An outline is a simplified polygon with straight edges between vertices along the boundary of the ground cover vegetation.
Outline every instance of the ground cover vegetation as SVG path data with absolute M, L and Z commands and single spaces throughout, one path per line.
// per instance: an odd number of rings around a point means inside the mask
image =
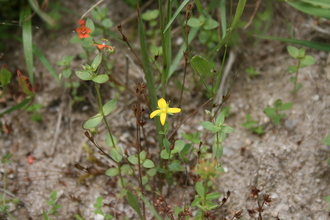
M 39 22 L 51 29 L 60 30 L 61 13 L 72 13 L 61 2 L 53 3 L 46 8 L 48 1 L 28 1 L 0 9 L 12 11 L 17 14 L 2 14 L 4 21 L 19 17 L 20 35 L 11 31 L 9 25 L 2 25 L 3 39 L 13 38 L 23 49 L 22 57 L 25 62 L 21 70 L 12 71 L 9 63 L 3 63 L 0 71 L 1 137 L 13 135 L 13 124 L 22 114 L 30 117 L 24 123 L 36 123 L 41 126 L 48 118 L 45 104 L 39 98 L 46 85 L 51 81 L 63 90 L 62 97 L 69 97 L 63 108 L 82 113 L 84 118 L 75 130 L 85 141 L 80 144 L 83 152 L 62 174 L 73 177 L 79 186 L 86 187 L 102 178 L 104 186 L 100 187 L 104 192 L 94 197 L 92 214 L 84 212 L 79 208 L 64 212 L 64 204 L 60 202 L 64 192 L 57 189 L 50 190 L 39 213 L 26 213 L 27 219 L 91 219 L 148 219 L 285 219 L 280 210 L 275 214 L 271 212 L 273 200 L 271 191 L 263 192 L 257 184 L 250 186 L 249 197 L 254 203 L 233 211 L 227 208 L 234 189 L 219 192 L 219 177 L 227 172 L 223 158 L 226 154 L 225 144 L 227 137 L 235 133 L 236 128 L 226 121 L 231 115 L 230 101 L 236 81 L 246 73 L 246 81 L 257 80 L 261 77 L 257 67 L 252 64 L 245 68 L 238 68 L 229 75 L 234 51 L 243 47 L 241 36 L 247 37 L 252 45 L 264 40 L 283 42 L 287 44 L 285 53 L 291 56 L 290 62 L 295 64 L 285 67 L 291 76 L 287 83 L 293 83 L 293 88 L 285 102 L 280 96 L 259 110 L 267 118 L 267 122 L 252 120 L 252 112 L 247 113 L 240 126 L 247 128 L 250 133 L 261 138 L 272 132 L 268 128 L 281 130 L 284 123 L 289 124 L 287 112 L 292 109 L 305 85 L 297 79 L 302 70 L 316 64 L 316 59 L 311 55 L 306 55 L 306 49 L 330 52 L 330 46 L 325 43 L 294 38 L 291 25 L 284 17 L 290 37 L 267 36 L 267 32 L 271 27 L 275 4 L 284 4 L 299 13 L 329 22 L 330 2 L 319 0 L 311 1 L 307 0 L 282 2 L 273 0 L 248 2 L 244 0 L 176 1 L 124 1 L 135 13 L 129 26 L 123 21 L 115 24 L 105 0 L 90 2 L 87 9 L 76 14 L 74 33 L 65 46 L 79 48 L 79 54 L 74 50 L 57 60 L 51 60 L 34 44 L 35 29 L 34 22 Z M 0 216 L 4 219 L 20 219 L 14 208 L 19 204 L 29 211 L 28 205 L 9 186 L 17 161 L 14 150 L 1 148 L 2 189 L 0 195 Z M 59 128 L 62 122 L 63 112 L 56 107 L 58 114 L 57 122 L 54 126 L 54 143 L 41 158 L 34 155 L 32 149 L 26 156 L 28 165 L 32 166 L 43 158 L 56 158 L 58 139 L 65 139 Z M 66 193 L 67 199 L 80 205 L 84 199 Z M 48 79 L 35 68 L 37 62 L 48 71 Z M 328 134 L 318 141 L 330 146 Z M 109 195 L 124 206 L 108 203 Z M 189 104 L 195 96 L 199 97 L 192 108 Z M 116 118 L 120 116 L 126 119 L 119 124 Z M 129 54 L 122 52 L 123 48 L 129 48 Z M 123 129 L 129 121 L 129 132 Z M 329 195 L 321 200 L 330 202 Z M 88 111 L 84 111 L 81 107 L 88 105 Z M 73 116 L 68 123 L 73 126 Z M 77 59 L 81 65 L 77 67 Z

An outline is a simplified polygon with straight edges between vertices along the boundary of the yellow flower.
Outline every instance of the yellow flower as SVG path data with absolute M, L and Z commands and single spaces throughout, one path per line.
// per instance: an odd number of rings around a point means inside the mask
M 166 120 L 166 114 L 178 113 L 182 111 L 181 110 L 180 108 L 169 108 L 168 103 L 167 105 L 166 101 L 162 98 L 158 100 L 158 107 L 159 109 L 154 111 L 150 114 L 150 118 L 154 118 L 156 115 L 160 115 L 160 121 L 162 125 L 164 125 Z

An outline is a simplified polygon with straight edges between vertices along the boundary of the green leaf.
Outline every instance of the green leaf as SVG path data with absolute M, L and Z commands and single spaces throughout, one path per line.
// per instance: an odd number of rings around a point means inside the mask
M 169 165 L 169 170 L 173 172 L 184 171 L 184 167 L 182 166 L 178 163 L 174 163 L 176 162 L 173 163 Z
M 201 182 L 197 182 L 195 186 L 196 191 L 200 197 L 204 197 L 205 193 L 205 189 L 202 183 Z
M 75 72 L 78 78 L 80 78 L 82 80 L 91 80 L 93 79 L 93 75 L 90 70 L 85 70 L 81 71 L 77 71 Z
M 96 71 L 102 60 L 102 53 L 99 53 L 94 59 L 91 66 L 92 66 L 93 70 Z
M 297 45 L 304 46 L 318 50 L 323 51 L 330 52 L 330 46 L 329 44 L 325 44 L 311 41 L 300 40 L 296 39 L 282 38 L 267 36 L 255 36 L 263 39 L 274 40 L 275 40 L 287 43 L 291 43 Z
M 143 161 L 145 160 L 147 155 L 146 151 L 141 151 L 140 154 L 140 160 Z
M 138 157 L 136 155 L 132 155 L 127 158 L 129 162 L 135 165 L 139 164 L 138 163 Z
M 177 16 L 181 11 L 189 2 L 191 0 L 184 0 L 181 4 L 177 10 L 171 18 L 167 24 L 163 32 L 164 34 L 167 30 L 171 25 Z
M 323 144 L 330 146 L 330 134 L 329 134 L 323 139 L 322 143 L 323 141 Z
M 108 18 L 104 18 L 106 19 L 102 20 L 102 22 L 101 22 L 103 27 L 106 28 L 110 28 L 115 24 Z
M 128 202 L 132 208 L 136 211 L 139 216 L 140 219 L 143 220 L 143 217 L 140 209 L 140 205 L 137 198 L 136 197 L 132 192 L 128 191 L 127 190 L 126 195 Z
M 290 66 L 287 68 L 287 72 L 292 73 L 296 73 L 298 71 L 298 67 L 296 66 Z
M 103 74 L 101 75 L 97 75 L 97 76 L 92 78 L 93 81 L 100 84 L 103 83 L 107 82 L 108 80 L 109 79 L 107 74 Z
M 299 2 L 300 1 L 296 2 L 287 2 L 288 4 L 297 9 L 307 14 L 309 14 L 315 16 L 324 18 L 330 20 L 330 17 L 329 8 L 323 8 L 315 6 L 315 5 L 303 2 Z
M 143 162 L 142 166 L 146 168 L 153 168 L 154 166 L 154 162 L 149 159 L 147 159 Z
M 165 138 L 163 140 L 163 144 L 167 153 L 169 154 L 170 153 L 170 149 L 171 143 L 167 140 L 169 139 Z
M 57 191 L 54 190 L 54 192 L 53 190 L 50 196 L 50 197 L 54 202 L 56 200 L 57 196 Z
M 75 56 L 64 56 L 62 59 L 62 60 L 56 62 L 57 65 L 61 66 L 65 66 L 65 67 L 69 66 L 74 57 Z
M 224 123 L 225 115 L 225 114 L 226 113 L 222 112 L 217 116 L 216 120 L 215 125 L 219 127 Z
M 144 186 L 147 182 L 148 184 L 149 179 L 148 176 L 143 176 L 142 179 L 142 183 Z
M 233 21 L 231 25 L 231 28 L 236 28 L 237 23 L 238 23 L 245 8 L 246 0 L 239 0 L 236 10 L 235 15 Z
M 172 158 L 173 157 L 173 153 L 167 152 L 165 149 L 161 151 L 161 158 L 167 160 Z
M 234 132 L 234 128 L 233 128 L 229 126 L 221 126 L 221 132 L 226 133 L 230 133 Z
M 203 26 L 204 29 L 207 30 L 211 30 L 219 26 L 219 23 L 211 18 L 209 18 L 209 20 L 208 18 Z
M 10 82 L 12 75 L 12 74 L 7 68 L 5 64 L 4 64 L 1 69 L 0 72 L 0 82 L 3 87 L 6 87 Z
M 118 175 L 119 172 L 117 168 L 111 168 L 107 170 L 106 173 L 107 176 L 111 176 L 112 177 Z
M 67 69 L 63 69 L 62 72 L 62 73 L 65 78 L 69 78 L 71 76 L 72 70 L 69 68 L 65 68 Z
M 128 175 L 132 175 L 132 168 L 129 166 L 131 165 L 125 164 L 121 166 L 121 172 L 123 175 L 128 174 Z
M 115 108 L 117 104 L 117 100 L 115 99 L 113 99 L 109 101 L 103 106 L 103 110 L 104 116 L 105 116 L 109 115 Z
M 83 128 L 87 130 L 91 128 L 95 127 L 101 122 L 103 118 L 101 114 L 99 113 L 94 116 L 90 118 L 83 123 Z
M 221 158 L 223 154 L 223 146 L 220 144 L 214 144 L 212 147 L 212 152 L 215 157 L 219 159 L 221 159 Z
M 173 151 L 176 150 L 174 151 L 179 152 L 184 148 L 185 144 L 183 140 L 177 140 L 175 143 Z
M 190 27 L 195 28 L 201 27 L 204 23 L 204 21 L 199 20 L 201 19 L 195 18 L 190 18 L 187 23 Z
M 153 168 L 149 170 L 148 169 L 147 174 L 150 178 L 151 177 L 155 176 L 157 172 L 157 169 L 155 168 Z
M 206 200 L 212 200 L 217 199 L 222 195 L 220 193 L 214 192 L 212 193 L 210 193 L 206 195 Z
M 296 59 L 298 59 L 299 50 L 295 47 L 291 46 L 287 46 L 287 50 L 290 55 L 291 56 Z
M 313 65 L 315 64 L 315 60 L 312 56 L 308 55 L 307 55 L 302 59 L 300 61 L 300 67 L 302 68 L 308 66 Z
M 94 33 L 95 27 L 95 26 L 92 20 L 88 18 L 86 21 L 86 27 L 89 28 L 90 28 L 92 34 L 93 31 Z
M 210 62 L 204 58 L 200 56 L 196 55 L 191 59 L 191 64 L 192 66 L 196 71 L 204 76 L 209 76 L 212 72 L 212 68 Z
M 50 220 L 45 212 L 43 210 L 43 220 Z
M 293 105 L 293 103 L 289 102 L 288 103 L 284 103 L 280 106 L 279 111 L 282 111 L 291 109 Z
M 208 121 L 203 121 L 205 122 L 200 122 L 200 123 L 202 126 L 203 127 L 208 130 L 212 132 L 213 133 L 219 132 L 221 129 L 221 127 L 216 126 L 212 123 Z
M 109 133 L 107 133 L 106 136 L 105 141 L 107 145 L 107 146 L 111 147 L 115 147 L 116 146 L 118 142 L 116 137 L 114 136 L 113 135 L 111 140 L 111 138 Z M 113 140 L 114 144 L 113 146 L 112 140 Z
M 117 163 L 121 162 L 123 157 L 122 156 L 123 153 L 121 148 L 117 146 L 116 147 L 112 147 L 110 150 L 110 154 L 111 158 L 117 162 Z
M 141 16 L 141 18 L 147 21 L 150 21 L 156 19 L 159 15 L 159 10 L 157 9 L 153 10 L 148 10 L 144 13 Z
M 29 79 L 31 83 L 32 85 L 34 81 L 33 61 L 33 57 L 32 38 L 32 27 L 31 10 L 30 5 L 24 7 L 22 4 L 23 8 L 20 14 L 20 20 L 22 27 L 22 36 L 23 42 L 24 56 L 28 71 Z
M 83 220 L 83 219 L 80 215 L 76 214 L 75 217 L 77 220 Z
M 329 203 L 330 203 L 330 196 L 328 196 L 324 199 Z
M 264 110 L 265 113 L 268 117 L 274 115 L 275 113 L 275 109 L 270 107 L 266 108 Z
M 28 104 L 32 99 L 33 98 L 27 98 L 25 99 L 21 102 L 17 104 L 16 104 L 10 108 L 1 113 L 0 112 L 0 117 L 11 112 L 22 108 Z

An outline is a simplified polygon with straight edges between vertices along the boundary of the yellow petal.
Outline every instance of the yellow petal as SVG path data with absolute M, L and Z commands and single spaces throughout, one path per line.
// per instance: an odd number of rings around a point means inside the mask
M 161 110 L 156 110 L 154 111 L 150 114 L 150 118 L 153 118 L 160 113 L 161 113 Z
M 167 107 L 167 105 L 166 101 L 162 98 L 158 100 L 158 106 L 161 110 L 162 109 Z
M 177 113 L 181 112 L 181 109 L 179 108 L 168 108 L 167 111 L 169 113 Z
M 160 121 L 162 125 L 164 125 L 166 120 L 166 113 L 161 113 L 160 117 Z

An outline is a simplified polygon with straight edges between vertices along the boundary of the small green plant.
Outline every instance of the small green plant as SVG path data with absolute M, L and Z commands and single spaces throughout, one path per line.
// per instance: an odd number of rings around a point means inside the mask
M 38 122 L 42 121 L 42 114 L 39 110 L 43 107 L 42 104 L 36 103 L 37 104 L 32 104 L 27 107 L 25 111 L 30 112 L 32 113 L 31 117 L 31 121 L 32 120 L 36 122 Z
M 46 201 L 46 203 L 52 207 L 47 214 L 50 215 L 58 216 L 58 214 L 57 210 L 61 209 L 62 207 L 61 205 L 57 204 L 56 203 L 57 195 L 57 191 L 53 190 L 50 196 L 50 200 Z M 47 216 L 45 212 L 43 212 L 44 217 L 45 215 Z M 47 218 L 48 220 L 48 217 Z
M 280 112 L 291 109 L 293 105 L 291 102 L 286 103 L 282 103 L 282 101 L 283 100 L 279 99 L 274 102 L 273 107 L 269 107 L 264 109 L 264 113 L 268 116 L 275 125 L 279 125 L 280 121 L 284 118 L 287 116 L 285 114 L 281 114 Z
M 245 118 L 246 121 L 243 124 L 242 122 L 242 126 L 247 128 L 253 133 L 257 133 L 255 134 L 261 135 L 265 133 L 265 132 L 262 127 L 261 125 L 257 125 L 258 122 L 254 120 L 251 119 L 251 115 L 249 114 L 247 114 Z
M 255 69 L 253 66 L 248 68 L 247 69 L 246 67 L 245 72 L 247 72 L 249 78 L 253 78 L 259 75 L 259 74 Z
M 315 61 L 313 57 L 309 55 L 305 55 L 305 49 L 303 48 L 299 49 L 295 47 L 291 46 L 289 46 L 288 45 L 287 50 L 291 57 L 292 57 L 297 60 L 298 60 L 298 64 L 295 66 L 289 66 L 287 70 L 290 73 L 295 73 L 295 76 L 290 77 L 290 81 L 294 84 L 294 89 L 290 92 L 293 94 L 297 93 L 301 88 L 303 86 L 299 83 L 297 83 L 298 75 L 300 69 L 311 65 L 315 64 Z
M 8 204 L 11 203 L 15 203 L 16 199 L 15 200 L 7 199 L 6 196 L 7 177 L 7 165 L 11 163 L 12 162 L 11 160 L 12 154 L 8 152 L 1 158 L 1 164 L 5 165 L 4 166 L 3 181 L 3 194 L 0 194 L 1 203 L 0 206 L 0 213 L 4 213 L 6 215 L 10 217 L 10 219 L 14 219 L 9 212 L 10 205 Z
M 94 205 L 95 209 L 96 208 L 94 212 L 96 214 L 98 214 L 104 216 L 105 219 L 111 219 L 109 220 L 114 219 L 112 218 L 114 217 L 109 214 L 104 214 L 104 212 L 102 210 L 103 201 L 102 197 L 97 197 L 96 202 Z

